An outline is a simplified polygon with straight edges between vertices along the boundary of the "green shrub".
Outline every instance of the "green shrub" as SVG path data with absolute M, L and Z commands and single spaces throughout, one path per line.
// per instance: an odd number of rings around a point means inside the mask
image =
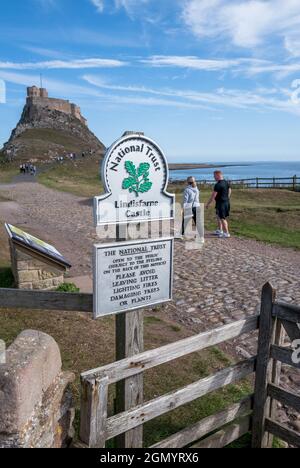
M 13 288 L 14 286 L 14 277 L 11 268 L 7 267 L 8 268 L 0 268 L 0 287 L 3 288 Z
M 63 283 L 57 288 L 57 292 L 73 293 L 77 293 L 81 291 L 80 290 L 74 283 Z

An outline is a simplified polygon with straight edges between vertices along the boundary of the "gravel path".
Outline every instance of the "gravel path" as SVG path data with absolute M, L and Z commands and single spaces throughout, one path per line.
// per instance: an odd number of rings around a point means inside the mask
M 164 308 L 165 312 L 169 317 L 196 332 L 200 332 L 250 316 L 259 311 L 261 288 L 265 282 L 270 281 L 276 289 L 280 300 L 291 303 L 300 304 L 300 252 L 268 245 L 247 239 L 233 238 L 229 240 L 222 240 L 208 236 L 205 246 L 202 250 L 187 251 L 182 241 L 177 241 L 175 251 L 174 302 Z M 55 245 L 73 264 L 71 277 L 91 275 L 91 255 L 93 243 L 98 242 L 92 218 L 92 204 L 91 200 L 48 189 L 35 182 L 18 182 L 12 185 L 0 186 L 0 193 L 11 201 L 0 204 L 0 219 L 25 228 L 30 232 Z M 252 335 L 231 343 L 229 351 L 242 357 L 247 357 L 255 352 L 256 344 L 256 337 Z M 282 384 L 287 387 L 291 387 L 299 393 L 300 383 L 298 374 L 284 369 Z M 300 430 L 300 416 L 283 408 L 281 412 L 281 420 L 287 420 L 296 429 Z

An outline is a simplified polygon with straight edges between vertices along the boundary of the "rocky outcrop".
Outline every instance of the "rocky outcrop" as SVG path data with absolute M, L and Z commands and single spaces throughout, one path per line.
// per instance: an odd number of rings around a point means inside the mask
M 70 108 L 76 110 L 76 112 L 67 112 L 68 106 L 56 105 L 56 103 L 68 103 L 68 101 L 57 100 L 46 98 L 37 98 L 27 97 L 27 101 L 22 113 L 20 120 L 16 127 L 12 132 L 10 139 L 4 146 L 3 151 L 8 160 L 19 160 L 28 159 L 42 160 L 53 159 L 66 153 L 88 152 L 91 154 L 103 154 L 105 150 L 104 146 L 98 139 L 89 129 L 84 118 L 79 113 L 79 107 L 69 104 Z M 54 107 L 61 107 L 61 111 Z

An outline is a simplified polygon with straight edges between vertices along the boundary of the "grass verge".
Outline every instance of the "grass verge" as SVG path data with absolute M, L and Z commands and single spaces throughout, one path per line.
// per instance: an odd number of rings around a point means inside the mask
M 104 365 L 114 361 L 114 321 L 112 317 L 95 322 L 90 316 L 77 313 L 57 313 L 51 312 L 2 310 L 0 316 L 0 337 L 9 345 L 23 329 L 35 329 L 49 334 L 54 337 L 61 349 L 64 369 L 74 372 L 76 376 L 76 380 L 73 386 L 76 406 L 76 421 L 78 430 L 80 395 L 79 376 L 82 371 Z M 149 446 L 190 425 L 225 408 L 251 392 L 251 385 L 247 381 L 232 385 L 206 396 L 190 404 L 184 406 L 150 422 L 145 425 L 145 446 Z M 227 366 L 230 361 L 222 352 L 213 348 L 177 360 L 169 364 L 145 372 L 145 400 L 149 400 L 189 384 L 207 376 Z M 147 317 L 145 321 L 145 339 L 146 349 L 152 349 L 177 340 L 185 338 L 189 333 L 182 328 L 174 331 L 172 322 L 167 322 L 162 318 L 154 320 Z M 110 396 L 110 414 L 112 410 L 115 392 L 112 385 Z
M 38 181 L 42 184 L 50 188 L 61 191 L 68 192 L 81 197 L 93 197 L 102 193 L 103 187 L 101 183 L 99 174 L 100 170 L 100 161 L 93 159 L 75 162 L 66 162 L 62 164 L 57 163 L 46 170 L 44 168 L 42 173 L 38 177 Z
M 232 234 L 252 239 L 285 247 L 300 249 L 300 193 L 286 190 L 267 189 L 263 190 L 250 189 L 246 190 L 240 189 L 233 190 L 230 224 Z M 216 229 L 215 211 L 213 206 L 205 212 L 205 228 L 210 231 Z M 180 201 L 184 186 L 176 184 L 175 186 L 170 185 L 170 191 L 176 193 L 177 200 Z M 208 189 L 201 191 L 201 199 L 203 203 L 207 202 L 211 193 Z

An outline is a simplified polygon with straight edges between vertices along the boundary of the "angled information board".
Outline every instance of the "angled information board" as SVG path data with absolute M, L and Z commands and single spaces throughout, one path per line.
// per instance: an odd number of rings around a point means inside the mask
M 169 174 L 167 161 L 162 151 L 154 141 L 140 134 L 130 134 L 122 137 L 109 148 L 102 164 L 102 179 L 105 189 L 105 195 L 95 198 L 94 203 L 95 226 L 126 223 L 135 223 L 160 220 L 169 220 L 174 218 L 174 206 L 175 196 L 167 192 L 167 187 Z
M 71 264 L 64 258 L 60 252 L 51 245 L 37 238 L 18 228 L 14 226 L 9 224 L 5 224 L 6 230 L 12 242 L 25 250 L 30 254 L 35 254 L 41 257 L 45 260 L 56 263 L 65 269 L 71 268 Z

